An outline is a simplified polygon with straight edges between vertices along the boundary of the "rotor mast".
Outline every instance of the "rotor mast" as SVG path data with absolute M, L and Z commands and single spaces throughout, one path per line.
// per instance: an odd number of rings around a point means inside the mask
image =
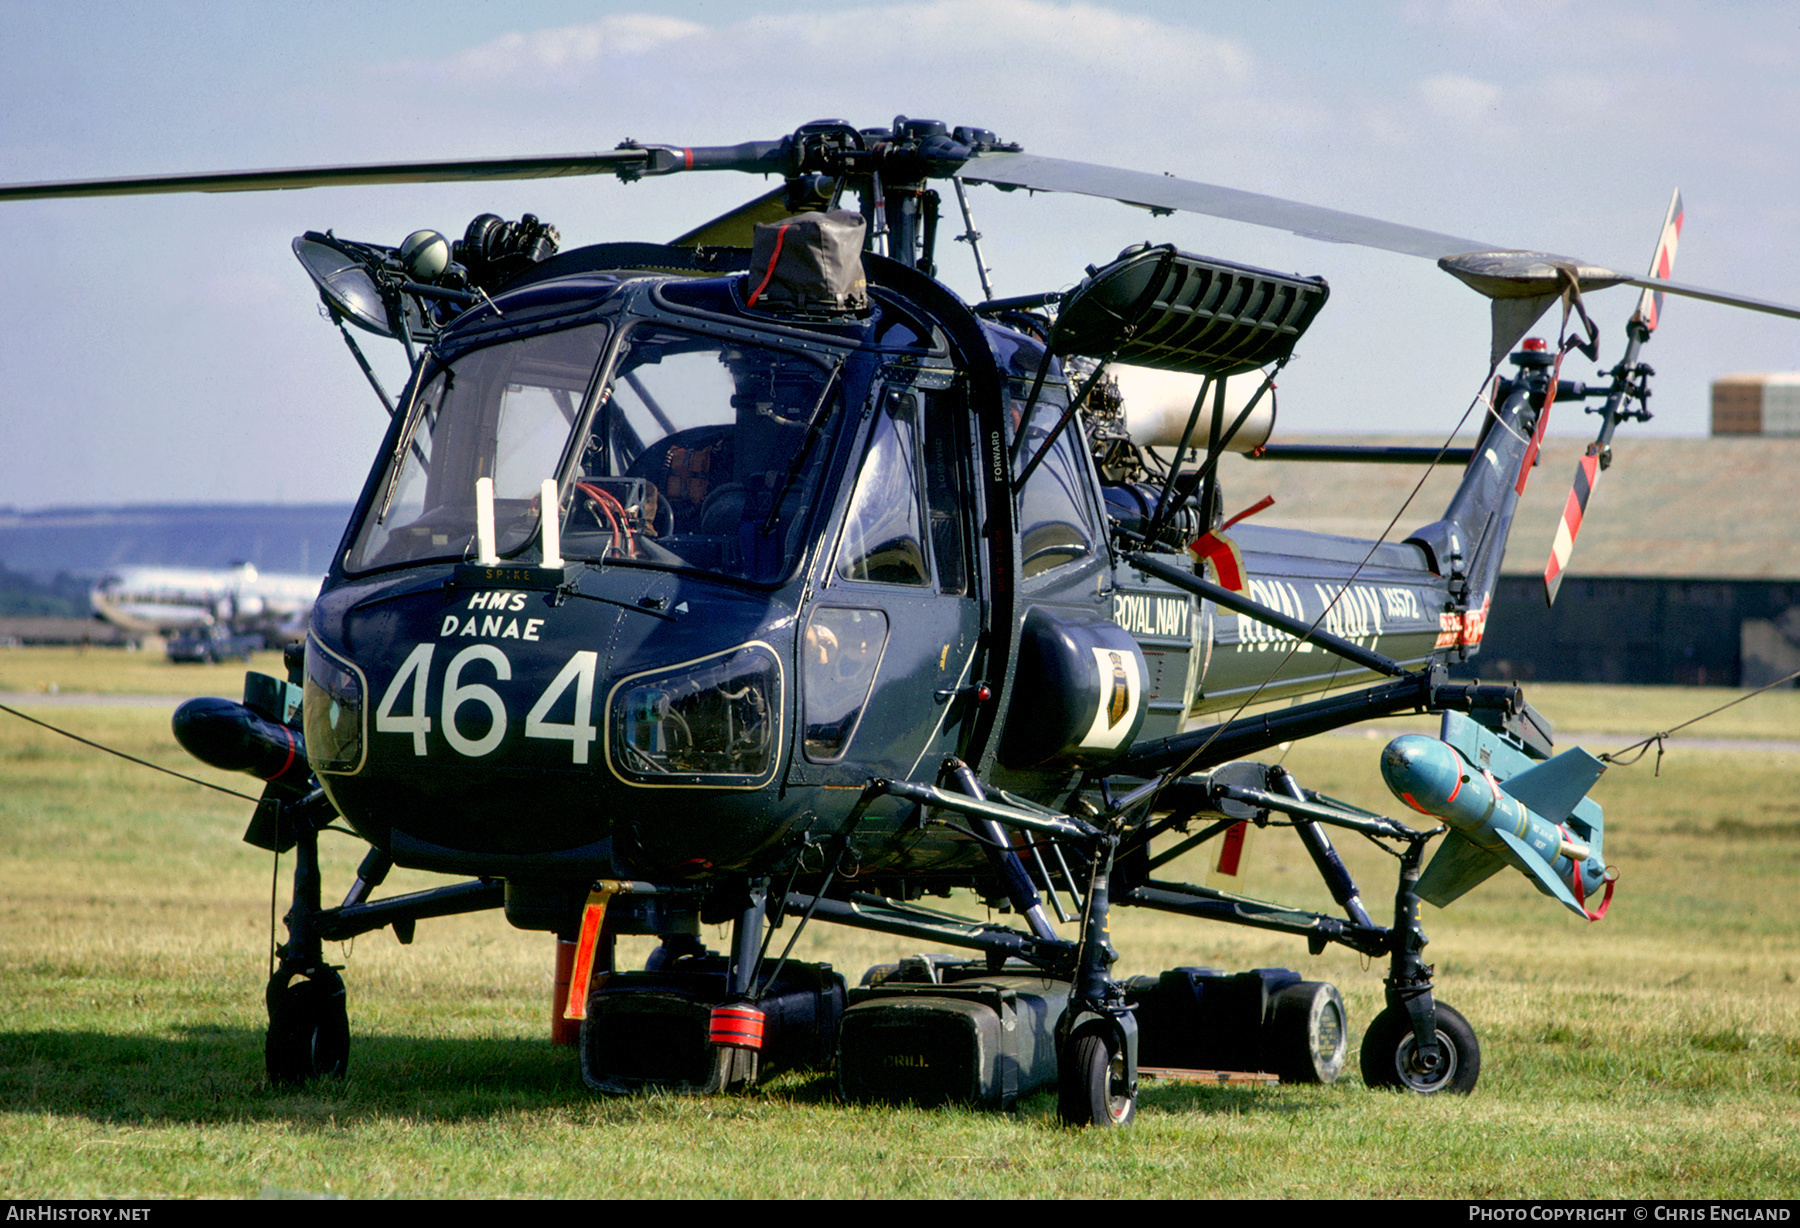
M 778 142 L 750 142 L 734 146 L 692 147 L 645 146 L 627 141 L 617 153 L 636 153 L 642 160 L 620 164 L 616 173 L 625 180 L 692 170 L 729 170 L 781 174 L 787 182 L 786 206 L 791 213 L 825 207 L 847 190 L 857 194 L 871 249 L 933 276 L 940 200 L 928 180 L 954 178 L 970 159 L 987 152 L 1018 152 L 1019 146 L 1002 142 L 989 130 L 898 116 L 891 127 L 859 129 L 842 119 L 811 121 Z

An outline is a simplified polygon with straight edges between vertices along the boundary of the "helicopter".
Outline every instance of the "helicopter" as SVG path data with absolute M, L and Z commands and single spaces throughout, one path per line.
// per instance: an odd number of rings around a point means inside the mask
M 1446 905 L 1508 865 L 1585 920 L 1602 918 L 1616 883 L 1591 787 L 1605 765 L 1554 738 L 1517 686 L 1452 682 L 1447 669 L 1478 654 L 1515 508 L 1554 403 L 1599 400 L 1602 423 L 1547 580 L 1552 597 L 1616 425 L 1646 414 L 1650 370 L 1638 359 L 1666 292 L 1800 318 L 1799 310 L 1669 280 L 1682 211 L 1672 206 L 1647 277 L 1172 177 L 1042 157 L 981 129 L 901 117 L 885 128 L 816 120 L 777 140 L 695 148 L 629 143 L 595 154 L 172 176 L 0 187 L 0 199 L 610 174 L 624 181 L 705 170 L 778 176 L 779 186 L 667 243 L 611 242 L 565 250 L 553 224 L 481 214 L 458 241 L 423 230 L 392 246 L 307 231 L 293 248 L 391 420 L 286 678 L 250 674 L 243 702 L 197 698 L 176 712 L 175 735 L 199 759 L 267 782 L 245 840 L 295 859 L 292 900 L 268 988 L 267 1073 L 279 1085 L 348 1069 L 347 991 L 323 944 L 388 927 L 409 943 L 419 920 L 486 909 L 562 940 L 584 1082 L 602 1093 L 665 1085 L 721 1093 L 788 1066 L 833 1066 L 848 1097 L 1005 1103 L 1050 1084 L 1069 1124 L 1123 1125 L 1134 1116 L 1142 1066 L 1268 1067 L 1298 1081 L 1333 1082 L 1347 1063 L 1349 1021 L 1336 988 L 1282 969 L 1115 979 L 1110 909 L 1137 906 L 1290 935 L 1386 960 L 1386 1003 L 1360 1044 L 1364 1082 L 1422 1093 L 1473 1091 L 1481 1068 L 1475 1029 L 1435 993 L 1419 902 Z M 1197 212 L 1430 259 L 1492 301 L 1491 363 L 1475 445 L 1456 449 L 1286 449 L 1268 442 L 1274 380 L 1330 297 L 1327 282 L 1146 244 L 1090 267 L 1071 290 L 966 302 L 935 277 L 946 221 L 981 259 L 967 188 L 1092 194 L 1156 212 Z M 1219 460 L 1233 450 L 1264 458 L 1461 464 L 1464 476 L 1444 514 L 1396 541 L 1364 541 L 1259 525 L 1220 488 Z M 1424 828 L 1321 795 L 1255 755 L 1298 738 L 1416 711 L 1443 714 L 1439 738 L 1400 737 L 1382 752 L 1383 777 Z M 1292 826 L 1342 913 L 1323 914 L 1157 877 L 1158 867 L 1214 841 L 1224 858 L 1249 827 Z M 872 969 L 862 985 L 788 955 L 812 922 L 836 923 L 968 952 Z M 1599 350 L 1583 294 L 1621 283 L 1643 290 L 1623 358 L 1598 386 L 1562 379 L 1563 356 Z M 1137 438 L 1115 372 L 1132 366 L 1200 378 L 1199 394 L 1153 438 Z M 1385 843 L 1401 866 L 1391 920 L 1374 917 L 1327 834 L 1334 828 Z M 341 904 L 324 904 L 317 837 L 341 820 L 370 847 Z M 412 374 L 398 397 L 383 389 L 350 328 L 401 343 Z M 377 898 L 395 865 L 460 877 L 447 887 Z M 969 890 L 1010 922 L 970 920 L 919 901 Z M 661 940 L 645 970 L 615 968 L 613 940 L 630 933 Z M 1555 344 L 1525 335 L 1558 305 L 1563 323 Z M 728 951 L 707 950 L 702 926 L 729 925 Z

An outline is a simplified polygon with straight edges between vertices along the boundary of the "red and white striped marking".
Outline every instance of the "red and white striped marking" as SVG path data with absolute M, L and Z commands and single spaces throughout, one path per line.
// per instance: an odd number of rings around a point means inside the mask
M 1673 196 L 1649 271 L 1649 277 L 1662 280 L 1670 280 L 1683 220 L 1683 206 L 1678 189 Z M 1663 296 L 1661 292 L 1646 289 L 1642 294 L 1632 322 L 1640 324 L 1648 331 L 1654 331 L 1658 323 Z
M 1586 507 L 1599 475 L 1598 454 L 1591 453 L 1580 458 L 1572 488 L 1563 510 L 1544 577 L 1546 604 L 1553 604 L 1558 591 L 1585 513 Z

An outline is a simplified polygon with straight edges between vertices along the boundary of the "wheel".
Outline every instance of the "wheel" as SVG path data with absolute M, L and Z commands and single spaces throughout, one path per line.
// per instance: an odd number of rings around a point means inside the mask
M 1329 983 L 1304 981 L 1284 988 L 1275 997 L 1265 1041 L 1270 1068 L 1286 1083 L 1332 1084 L 1341 1076 L 1347 1061 L 1347 1013 L 1339 991 Z
M 1415 1059 L 1416 1044 L 1410 1017 L 1404 1009 L 1387 1008 L 1372 1022 L 1363 1039 L 1360 1062 L 1363 1081 L 1367 1086 L 1410 1091 L 1426 1095 L 1444 1092 L 1466 1095 L 1474 1090 L 1480 1073 L 1480 1049 L 1474 1030 L 1458 1012 L 1441 1002 L 1435 1004 L 1436 1032 L 1444 1062 L 1440 1070 L 1430 1072 L 1419 1069 Z
M 1059 1062 L 1059 1114 L 1065 1125 L 1120 1127 L 1130 1124 L 1135 1115 L 1136 1093 L 1127 1083 L 1124 1056 L 1119 1052 L 1117 1039 L 1109 1030 L 1089 1029 L 1078 1034 L 1068 1046 Z
M 279 1087 L 297 1086 L 314 1077 L 343 1078 L 347 1070 L 349 1039 L 345 989 L 337 972 L 328 968 L 298 980 L 295 973 L 276 972 L 266 990 L 269 1024 L 265 1044 L 265 1067 L 271 1083 Z

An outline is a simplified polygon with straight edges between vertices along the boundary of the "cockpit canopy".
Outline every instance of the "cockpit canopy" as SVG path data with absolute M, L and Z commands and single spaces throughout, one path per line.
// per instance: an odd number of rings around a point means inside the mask
M 777 583 L 792 571 L 801 550 L 826 462 L 842 420 L 841 360 L 751 340 L 713 336 L 658 322 L 628 323 L 612 348 L 614 324 L 596 322 L 514 338 L 467 351 L 425 372 L 379 487 L 345 562 L 352 573 L 405 564 L 462 560 L 474 552 L 477 478 L 490 477 L 495 485 L 495 546 L 502 559 L 537 560 L 543 479 L 557 479 L 563 556 L 570 559 L 681 568 L 760 583 Z

